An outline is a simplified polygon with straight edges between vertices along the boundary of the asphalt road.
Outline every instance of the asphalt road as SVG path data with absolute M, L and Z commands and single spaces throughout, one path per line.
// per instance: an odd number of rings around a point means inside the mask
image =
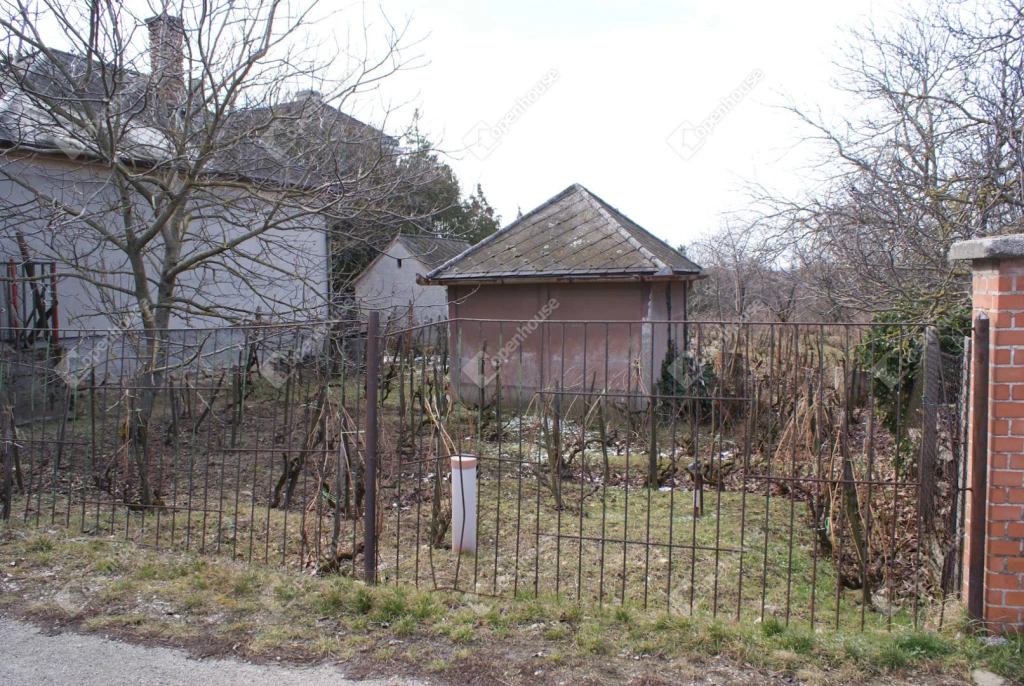
M 36 627 L 20 622 L 0 618 L 0 685 L 9 686 L 180 686 L 337 686 L 356 684 L 363 686 L 425 686 L 422 682 L 395 679 L 356 682 L 342 678 L 338 670 L 329 666 L 310 668 L 253 665 L 229 659 L 192 660 L 182 651 L 161 647 L 145 647 L 70 633 L 51 636 L 42 635 Z

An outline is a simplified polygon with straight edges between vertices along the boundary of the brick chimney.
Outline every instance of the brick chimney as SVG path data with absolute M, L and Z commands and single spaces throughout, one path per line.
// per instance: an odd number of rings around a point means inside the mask
M 151 70 L 150 92 L 154 111 L 159 121 L 165 124 L 172 122 L 184 98 L 184 24 L 180 17 L 168 15 L 166 12 L 150 18 L 145 21 L 149 31 L 149 39 Z

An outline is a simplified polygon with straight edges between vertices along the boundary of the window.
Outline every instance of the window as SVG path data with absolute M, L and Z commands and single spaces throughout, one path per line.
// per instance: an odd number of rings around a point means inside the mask
M 397 268 L 401 269 L 402 267 L 402 260 L 401 258 L 397 258 Z

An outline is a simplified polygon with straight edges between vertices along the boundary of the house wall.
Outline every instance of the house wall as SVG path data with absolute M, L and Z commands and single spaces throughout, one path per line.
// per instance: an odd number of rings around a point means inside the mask
M 96 163 L 41 156 L 31 158 L 8 154 L 0 159 L 0 262 L 23 262 L 16 236 L 20 230 L 33 261 L 58 262 L 58 324 L 64 333 L 86 330 L 139 325 L 134 285 L 125 253 L 98 238 L 97 230 L 50 208 L 42 207 L 32 191 L 48 194 L 71 206 L 82 208 L 88 218 L 101 221 L 123 237 L 122 219 L 112 213 L 116 191 L 106 170 Z M 211 315 L 173 316 L 171 327 L 196 327 L 223 324 L 222 316 L 248 321 L 258 309 L 264 322 L 324 319 L 328 284 L 326 235 L 318 219 L 307 217 L 242 242 L 235 250 L 230 261 L 209 260 L 200 268 L 180 274 L 176 295 L 193 299 L 199 307 L 210 309 Z M 259 225 L 268 207 L 257 204 L 235 191 L 232 198 L 223 190 L 224 198 L 207 198 L 205 206 L 196 211 L 189 230 L 195 238 L 182 249 L 185 256 L 237 236 Z M 148 258 L 150 275 L 157 272 L 163 250 L 159 239 Z M 98 287 L 81 278 L 82 274 L 101 275 L 110 285 L 127 291 Z M 140 197 L 132 201 L 136 212 L 145 206 Z M 6 314 L 0 318 L 0 326 L 8 326 Z
M 528 403 L 539 390 L 567 389 L 599 392 L 606 389 L 623 400 L 632 396 L 637 403 L 655 387 L 670 336 L 681 339 L 685 312 L 682 306 L 684 284 L 673 284 L 672 323 L 668 320 L 668 287 L 663 283 L 596 284 L 570 283 L 468 286 L 449 286 L 449 314 L 453 321 L 450 332 L 453 366 L 452 379 L 458 379 L 458 393 L 465 402 L 492 402 L 500 398 L 502 403 Z
M 394 328 L 403 328 L 407 326 L 421 326 L 445 319 L 448 313 L 446 288 L 442 286 L 422 286 L 416 283 L 417 274 L 423 275 L 429 272 L 430 268 L 413 255 L 401 241 L 396 241 L 357 278 L 353 285 L 358 306 L 363 311 L 380 310 L 382 322 Z M 400 259 L 403 266 L 397 266 Z

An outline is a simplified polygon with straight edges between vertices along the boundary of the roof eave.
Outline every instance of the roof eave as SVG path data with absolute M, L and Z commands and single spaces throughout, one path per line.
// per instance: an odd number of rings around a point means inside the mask
M 74 162 L 79 161 L 100 164 L 109 164 L 106 160 L 85 149 L 73 157 L 63 150 L 52 148 L 37 147 L 27 143 L 16 142 L 3 137 L 0 141 L 0 151 L 44 157 L 53 160 Z M 283 182 L 269 178 L 264 178 L 238 173 L 213 170 L 200 174 L 200 178 L 240 182 L 251 185 L 267 184 L 280 189 L 296 190 L 312 193 L 318 190 L 320 186 L 311 186 L 303 183 Z M 126 157 L 119 160 L 124 164 L 140 169 L 151 170 L 166 164 L 166 162 L 140 157 Z M 180 166 L 168 166 L 170 170 L 184 171 Z
M 657 273 L 637 273 L 624 273 L 541 275 L 498 275 L 492 276 L 480 275 L 458 276 L 417 276 L 417 282 L 421 285 L 436 285 L 440 286 L 465 285 L 534 284 L 543 283 L 605 283 L 676 282 L 693 281 L 706 278 L 707 274 L 703 272 L 675 272 L 671 274 Z

